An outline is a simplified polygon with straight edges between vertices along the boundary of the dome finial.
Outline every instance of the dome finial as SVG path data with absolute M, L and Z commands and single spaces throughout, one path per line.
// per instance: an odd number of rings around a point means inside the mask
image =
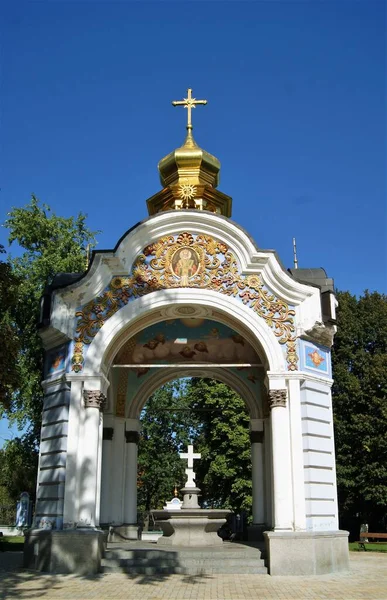
M 232 199 L 216 189 L 219 183 L 220 162 L 217 158 L 198 146 L 195 141 L 192 134 L 192 109 L 199 105 L 206 105 L 208 100 L 198 100 L 192 97 L 192 90 L 190 87 L 187 91 L 187 97 L 179 101 L 172 101 L 172 106 L 182 106 L 187 109 L 187 134 L 183 145 L 171 152 L 159 161 L 158 168 L 163 189 L 151 197 L 147 201 L 148 210 L 150 215 L 167 210 L 193 209 L 210 211 L 227 217 L 231 217 L 231 209 Z
M 187 110 L 187 124 L 186 128 L 188 132 L 187 139 L 191 137 L 191 132 L 193 128 L 192 123 L 192 117 L 191 113 L 193 108 L 196 108 L 196 105 L 206 105 L 208 100 L 196 100 L 196 98 L 192 98 L 192 90 L 190 87 L 187 91 L 187 98 L 185 98 L 181 101 L 172 101 L 172 106 L 184 106 Z

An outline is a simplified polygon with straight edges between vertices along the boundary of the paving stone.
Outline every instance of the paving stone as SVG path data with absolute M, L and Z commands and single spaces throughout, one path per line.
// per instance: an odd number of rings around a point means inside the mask
M 376 600 L 387 600 L 387 554 L 357 552 L 350 554 L 350 570 L 345 573 L 304 577 L 271 577 L 267 575 L 238 574 L 186 575 L 131 575 L 122 573 L 102 574 L 88 577 L 71 575 L 46 575 L 20 569 L 16 559 L 13 568 L 8 559 L 5 570 L 0 571 L 0 598 L 29 600 L 40 598 L 44 600 L 111 600 L 163 600 L 167 599 L 192 600 Z M 0 553 L 0 564 L 5 566 L 4 555 L 9 553 Z

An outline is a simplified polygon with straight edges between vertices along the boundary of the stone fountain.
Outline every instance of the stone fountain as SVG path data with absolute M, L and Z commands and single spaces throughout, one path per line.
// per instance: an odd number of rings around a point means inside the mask
M 195 474 L 193 470 L 193 460 L 201 458 L 201 454 L 193 452 L 193 445 L 188 445 L 188 453 L 181 453 L 180 458 L 188 460 L 188 467 L 185 471 L 187 478 L 187 482 L 181 490 L 183 500 L 182 504 L 168 503 L 164 510 L 153 510 L 152 514 L 156 523 L 163 530 L 163 536 L 157 541 L 157 545 L 176 546 L 197 546 L 220 545 L 224 542 L 217 534 L 218 529 L 226 522 L 226 516 L 232 511 L 219 509 L 201 509 L 197 500 L 201 490 L 195 484 Z

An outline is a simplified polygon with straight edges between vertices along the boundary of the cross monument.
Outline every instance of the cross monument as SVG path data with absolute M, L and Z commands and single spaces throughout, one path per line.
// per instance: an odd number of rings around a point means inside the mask
M 179 455 L 181 459 L 188 459 L 188 467 L 185 471 L 187 477 L 187 481 L 184 488 L 196 488 L 195 479 L 195 474 L 193 470 L 193 460 L 202 458 L 200 453 L 194 453 L 193 449 L 193 445 L 188 445 L 188 453 L 180 453 Z

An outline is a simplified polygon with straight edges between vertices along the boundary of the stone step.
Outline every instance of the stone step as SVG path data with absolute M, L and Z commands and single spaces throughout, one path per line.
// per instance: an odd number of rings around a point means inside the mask
M 106 573 L 111 572 L 121 572 L 133 574 L 185 574 L 189 575 L 208 574 L 223 574 L 227 573 L 244 574 L 267 574 L 263 556 L 262 548 L 247 546 L 240 544 L 226 544 L 220 547 L 205 547 L 197 548 L 177 547 L 165 549 L 159 549 L 149 544 L 147 548 L 143 545 L 132 543 L 130 544 L 109 544 L 102 562 L 102 571 Z
M 266 566 L 259 566 L 249 567 L 245 565 L 234 565 L 226 570 L 223 566 L 205 567 L 190 567 L 174 566 L 164 567 L 152 566 L 120 567 L 108 565 L 103 565 L 101 569 L 102 573 L 113 573 L 117 572 L 135 575 L 157 575 L 161 574 L 170 575 L 176 574 L 191 575 L 229 574 L 259 574 L 266 575 L 268 572 Z
M 224 542 L 221 546 L 188 547 L 186 546 L 165 546 L 161 547 L 153 543 L 144 543 L 140 541 L 139 542 L 111 543 L 107 545 L 106 555 L 121 557 L 137 557 L 141 556 L 145 557 L 150 556 L 161 558 L 169 554 L 172 556 L 191 557 L 213 558 L 217 556 L 236 558 L 264 557 L 265 553 L 265 549 L 264 544 L 248 544 Z
M 123 550 L 111 551 L 107 550 L 105 554 L 105 558 L 119 559 L 148 560 L 176 560 L 176 556 L 181 560 L 214 560 L 218 559 L 225 560 L 229 559 L 236 560 L 255 560 L 265 558 L 265 554 L 260 552 L 254 553 L 255 554 L 248 553 L 228 552 L 224 555 L 216 553 L 194 553 L 187 551 L 168 551 L 164 553 L 154 552 L 156 553 L 148 552 L 145 553 L 141 552 L 131 551 L 127 552 Z
M 215 566 L 222 564 L 227 569 L 240 562 L 242 562 L 247 566 L 264 565 L 264 559 L 249 559 L 237 560 L 232 558 L 214 559 L 210 561 L 206 559 L 186 558 L 184 559 L 180 557 L 174 558 L 164 558 L 160 559 L 150 558 L 116 558 L 106 557 L 102 559 L 102 564 L 107 566 L 111 565 L 122 566 L 173 566 L 178 565 L 183 566 L 192 565 L 196 567 L 203 567 L 207 565 Z

